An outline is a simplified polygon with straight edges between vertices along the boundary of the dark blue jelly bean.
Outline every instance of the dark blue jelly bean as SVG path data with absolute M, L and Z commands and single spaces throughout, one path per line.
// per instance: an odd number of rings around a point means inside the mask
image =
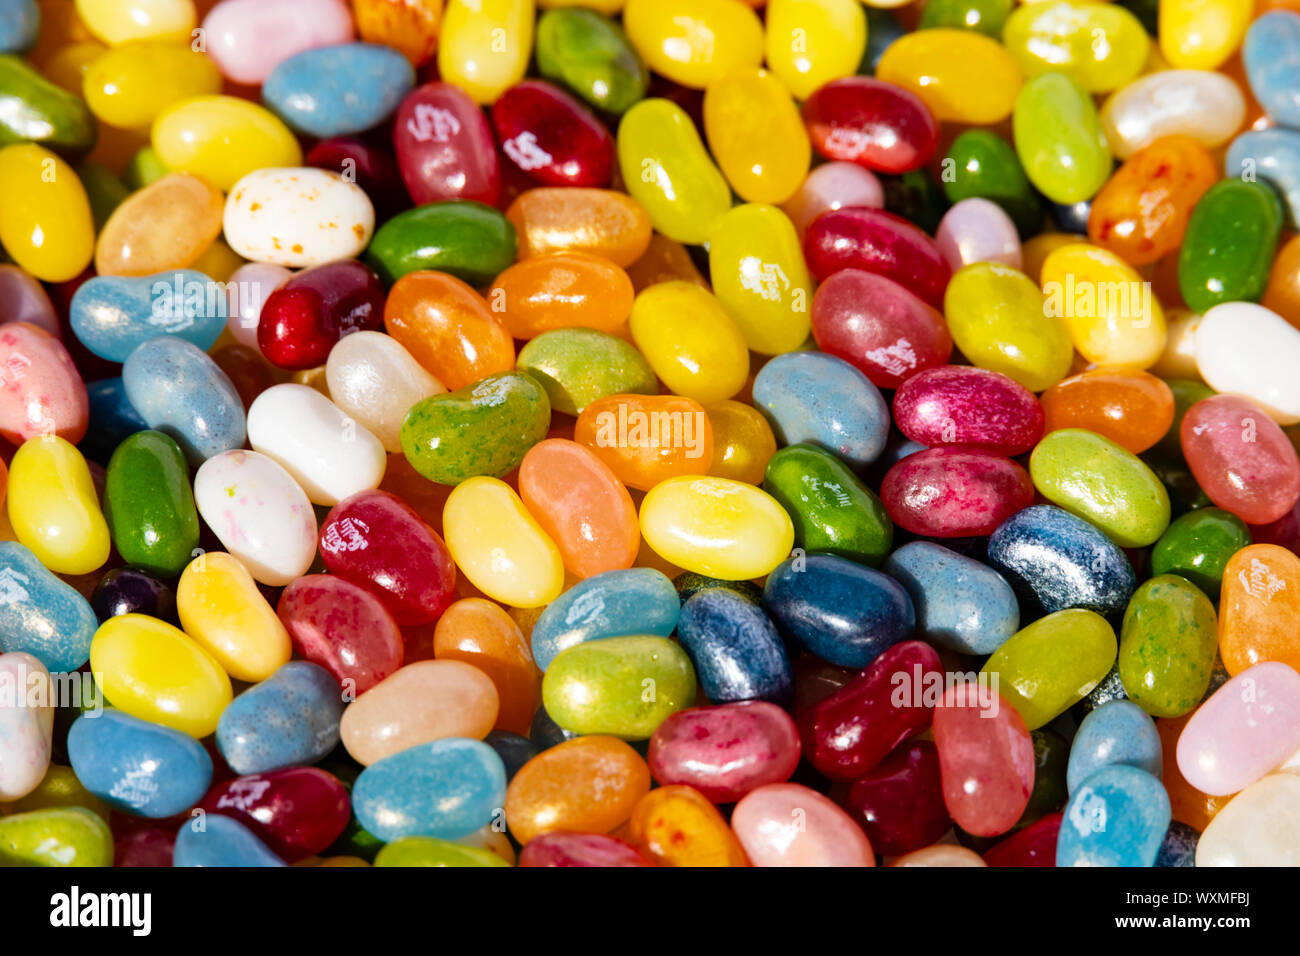
M 713 587 L 697 593 L 683 604 L 677 626 L 679 641 L 692 660 L 703 691 L 710 702 L 718 704 L 750 700 L 761 700 L 786 705 L 793 695 L 793 673 L 781 637 L 762 607 L 728 590 Z

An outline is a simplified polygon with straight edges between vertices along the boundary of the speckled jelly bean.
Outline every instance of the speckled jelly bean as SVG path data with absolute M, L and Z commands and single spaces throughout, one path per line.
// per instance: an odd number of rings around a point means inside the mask
M 579 415 L 594 402 L 614 395 L 635 394 L 657 394 L 658 386 L 653 368 L 639 350 L 623 338 L 586 328 L 566 328 L 545 332 L 530 341 L 520 350 L 516 360 L 518 371 L 526 373 L 543 388 L 552 409 L 568 415 Z M 743 342 L 733 328 L 733 342 L 730 351 L 733 362 L 741 362 L 747 371 L 748 359 Z M 743 374 L 736 386 L 737 391 L 743 382 Z M 724 381 L 722 388 L 730 387 Z
M 1212 599 L 1218 598 L 1225 567 L 1233 554 L 1251 544 L 1251 532 L 1239 517 L 1220 508 L 1199 508 L 1175 519 L 1153 548 L 1150 561 L 1153 575 L 1176 574 L 1188 580 Z
M 1118 665 L 1125 693 L 1148 713 L 1158 717 L 1177 717 L 1193 709 L 1204 696 L 1209 684 L 1217 650 L 1217 623 L 1213 606 L 1205 595 L 1183 578 L 1168 574 L 1162 574 L 1143 583 L 1134 594 L 1125 613 L 1120 639 Z
M 915 610 L 917 637 L 962 653 L 978 655 L 993 653 L 1019 629 L 1020 613 L 1015 594 L 1005 579 L 988 566 L 931 542 L 917 541 L 906 544 L 889 556 L 882 569 L 901 583 L 910 595 Z
M 293 661 L 282 666 L 269 678 L 245 690 L 226 707 L 216 728 L 216 744 L 226 763 L 238 774 L 263 773 L 285 767 L 315 763 L 335 748 L 339 741 L 339 725 L 344 705 L 337 681 L 325 669 L 306 661 Z
M 642 798 L 634 809 L 626 828 L 627 838 L 644 856 L 662 866 L 694 866 L 739 867 L 748 865 L 748 859 L 736 836 L 716 807 L 690 786 L 671 785 L 657 788 Z
M 1170 822 L 1170 803 L 1160 780 L 1140 768 L 1120 764 L 1109 764 L 1089 775 L 1072 795 L 1060 827 L 1056 856 L 1056 866 L 1115 866 L 1148 867 L 1154 864 Z
M 97 355 L 115 362 L 122 362 L 140 345 L 149 339 L 163 335 L 174 335 L 205 350 L 212 346 L 225 326 L 224 297 L 212 279 L 194 270 L 179 270 L 136 278 L 97 276 L 80 286 L 73 298 L 70 318 L 73 330 L 79 341 Z
M 985 369 L 959 366 L 944 366 L 923 371 L 902 384 L 895 393 L 893 407 L 895 421 L 904 435 L 929 447 L 953 444 L 973 447 L 1008 456 L 1018 455 L 1032 448 L 1041 437 L 1044 429 L 1044 410 L 1028 389 L 1003 374 Z
M 24 652 L 32 655 L 51 672 L 57 673 L 77 670 L 88 659 L 91 640 L 98 625 L 95 615 L 82 595 L 57 577 L 26 547 L 14 541 L 0 542 L 0 620 L 0 649 L 7 653 Z
M 1300 21 L 1293 10 L 1281 9 L 1260 15 L 1247 31 L 1241 52 L 1243 65 L 1255 98 L 1272 118 L 1281 125 L 1292 127 L 1300 124 L 1300 111 L 1293 93 L 1297 60 L 1300 55 Z
M 685 784 L 693 787 L 715 803 L 731 803 L 764 784 L 783 782 L 791 776 L 798 761 L 800 746 L 797 730 L 789 715 L 776 705 L 760 701 L 748 701 L 715 706 L 691 708 L 673 714 L 660 724 L 651 738 L 646 760 L 655 779 L 664 785 Z
M 546 671 L 558 654 L 571 647 L 590 641 L 619 636 L 646 635 L 670 636 L 677 625 L 681 604 L 675 587 L 662 573 L 650 567 L 611 571 L 588 578 L 572 587 L 544 609 L 531 630 L 531 646 L 534 659 L 541 670 Z
M 693 662 L 705 696 L 713 703 L 727 703 L 748 700 L 765 700 L 778 703 L 790 701 L 793 693 L 793 676 L 783 642 L 771 621 L 759 606 L 725 589 L 715 588 L 699 592 L 683 603 L 677 629 L 679 641 Z
M 1029 474 L 1014 460 L 987 452 L 956 446 L 927 449 L 907 456 L 890 468 L 881 485 L 881 498 L 894 522 L 914 534 L 946 538 L 991 534 L 1006 518 L 1033 503 L 1033 488 Z

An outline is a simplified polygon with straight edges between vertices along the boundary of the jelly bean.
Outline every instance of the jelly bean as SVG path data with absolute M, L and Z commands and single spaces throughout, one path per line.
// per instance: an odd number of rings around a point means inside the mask
M 748 865 L 747 857 L 737 838 L 715 806 L 690 786 L 672 785 L 655 789 L 642 798 L 633 810 L 626 832 L 633 846 L 659 866 L 679 866 L 739 867 Z
M 353 38 L 353 26 L 347 3 L 337 0 L 223 0 L 205 17 L 202 27 L 208 39 L 208 52 L 226 78 L 237 84 L 261 85 L 279 63 L 305 50 L 350 42 Z
M 1296 262 L 1300 254 L 1300 244 L 1294 237 L 1281 245 L 1272 266 L 1266 289 L 1260 301 L 1266 307 L 1280 315 L 1290 323 L 1295 324 L 1300 315 L 1300 263 Z
M 354 43 L 306 50 L 279 63 L 263 81 L 262 94 L 264 102 L 296 132 L 321 139 L 362 132 L 377 126 L 392 114 L 414 85 L 415 72 L 403 55 L 390 47 L 363 43 Z
M 1101 124 L 1109 147 L 1119 159 L 1125 160 L 1162 137 L 1177 135 L 1188 136 L 1210 149 L 1229 141 L 1241 127 L 1245 114 L 1245 100 L 1239 87 L 1230 77 L 1210 71 L 1175 69 L 1156 72 L 1139 78 L 1109 98 L 1102 109 Z
M 673 392 L 706 404 L 730 398 L 742 389 L 749 369 L 749 356 L 741 329 L 711 292 L 692 283 L 681 281 L 670 281 L 654 285 L 637 296 L 631 312 L 629 327 L 634 340 L 656 374 Z
M 989 535 L 1010 516 L 1033 503 L 1033 488 L 1030 477 L 1020 465 L 1010 459 L 983 451 L 958 446 L 928 449 L 906 457 L 889 469 L 881 486 L 881 497 L 894 523 L 915 534 L 943 538 Z
M 709 146 L 727 180 L 741 197 L 750 202 L 779 203 L 789 199 L 807 174 L 811 150 L 802 120 L 787 90 L 772 73 L 755 68 L 737 70 L 711 82 L 704 98 L 704 123 Z
M 354 136 L 342 136 L 320 141 L 305 156 L 305 165 L 337 172 L 355 181 L 371 199 L 378 220 L 386 220 L 396 213 L 411 208 L 411 199 L 401 181 L 401 175 L 395 158 L 390 150 Z
M 731 192 L 725 179 L 707 152 L 691 119 L 681 107 L 666 98 L 646 99 L 629 109 L 620 122 L 618 133 L 618 161 L 623 180 L 631 198 L 642 206 L 657 231 L 679 242 L 697 244 L 708 240 L 719 217 L 731 206 Z
M 444 391 L 440 383 L 420 366 L 405 348 L 393 338 L 374 331 L 362 330 L 345 336 L 330 350 L 326 365 L 326 376 L 331 398 L 341 411 L 378 439 L 387 452 L 400 452 L 400 428 L 407 411 L 421 400 Z
M 49 769 L 53 741 L 54 703 L 49 673 L 41 661 L 25 651 L 0 654 L 0 674 L 9 684 L 9 697 L 0 707 L 0 731 L 3 742 L 0 746 L 3 764 L 0 768 L 0 799 L 9 802 L 21 800 L 37 789 Z
M 880 765 L 854 781 L 848 795 L 846 808 L 862 826 L 876 852 L 886 855 L 899 855 L 927 846 L 942 837 L 951 827 L 952 823 L 943 801 L 938 755 L 933 742 L 921 741 L 899 749 Z
M 558 744 L 529 761 L 514 777 L 506 792 L 505 817 L 512 836 L 527 847 L 533 839 L 549 832 L 562 831 L 604 834 L 626 822 L 636 804 L 650 789 L 650 775 L 644 760 L 625 742 L 606 736 L 584 736 Z
M 182 451 L 174 441 L 160 432 L 144 431 L 130 436 L 118 446 L 109 463 L 104 495 L 106 517 L 114 546 L 127 562 L 164 577 L 175 577 L 186 566 L 199 542 L 199 524 L 189 480 L 189 469 Z
M 539 72 L 550 80 L 563 83 L 594 107 L 610 114 L 621 114 L 643 97 L 648 83 L 646 67 L 619 25 L 593 10 L 578 8 L 561 8 L 546 11 L 537 21 L 535 51 Z
M 627 268 L 645 253 L 651 239 L 651 220 L 645 209 L 631 197 L 614 191 L 576 188 L 538 188 L 525 191 L 511 205 L 505 214 L 519 235 L 519 257 L 523 259 L 564 251 L 588 252 L 608 259 L 620 267 Z
M 339 743 L 339 724 L 344 706 L 337 681 L 324 669 L 308 661 L 292 661 L 279 668 L 272 676 L 241 693 L 222 713 L 216 732 L 217 747 L 227 764 L 238 774 L 264 773 L 281 768 L 315 763 L 331 752 Z
M 37 786 L 27 796 L 6 805 L 6 813 L 19 813 L 57 807 L 79 807 L 90 811 L 106 821 L 110 819 L 110 810 L 108 806 L 88 790 L 78 779 L 72 768 L 68 766 L 51 765 Z
M 0 377 L 0 436 L 18 446 L 36 436 L 57 436 L 70 442 L 80 442 L 86 433 L 89 410 L 88 394 L 68 352 L 58 340 L 37 326 L 22 322 L 9 322 L 0 327 L 0 366 L 5 370 Z
M 1239 47 L 1252 17 L 1253 4 L 1244 0 L 1210 0 L 1206 2 L 1177 2 L 1173 0 L 1159 0 L 1158 35 L 1161 53 L 1173 68 L 1215 70 Z
M 221 75 L 210 59 L 187 46 L 164 42 L 151 41 L 129 43 L 114 47 L 91 61 L 86 68 L 83 83 L 86 104 L 100 121 L 122 129 L 146 128 L 160 112 L 178 101 L 198 96 L 214 95 L 221 92 Z
M 648 396 L 617 394 L 591 401 L 582 411 L 575 426 L 574 440 L 595 453 L 624 485 L 641 490 L 649 490 L 667 478 L 706 474 L 713 456 L 713 440 L 711 426 L 702 406 L 695 400 L 673 396 Z
M 1006 0 L 934 0 L 924 6 L 916 29 L 954 28 L 973 30 L 998 40 L 1001 36 L 1003 26 L 1014 5 Z
M 1296 58 L 1300 55 L 1300 24 L 1293 10 L 1275 10 L 1258 17 L 1247 31 L 1241 52 L 1244 68 L 1254 95 L 1272 119 L 1282 125 L 1292 127 L 1300 124 L 1300 113 L 1291 90 L 1294 84 Z
M 1050 200 L 1061 203 L 1072 203 L 1092 198 L 1111 174 L 1111 159 L 1107 141 L 1091 99 L 1076 81 L 1061 73 L 1047 73 L 1027 81 L 1016 102 L 1014 121 L 1016 150 L 1032 183 Z
M 472 283 L 485 284 L 514 261 L 517 241 L 514 227 L 500 213 L 477 202 L 455 200 L 424 205 L 400 214 L 389 220 L 375 233 L 367 254 L 370 261 L 389 285 L 410 273 L 420 270 L 438 270 Z
M 969 30 L 940 28 L 924 30 L 902 36 L 891 44 L 881 56 L 874 74 L 878 79 L 910 90 L 920 98 L 939 121 L 976 125 L 992 125 L 1010 117 L 1022 84 L 1021 72 L 1007 50 L 994 40 Z
M 301 151 L 290 130 L 273 114 L 259 105 L 229 95 L 195 97 L 179 101 L 161 111 L 152 123 L 152 146 L 165 166 L 174 171 L 189 172 L 206 180 L 219 189 L 229 192 L 244 176 L 267 167 L 299 167 L 302 158 Z
M 1060 826 L 1056 857 L 1056 866 L 1115 866 L 1148 867 L 1154 864 L 1170 822 L 1170 801 L 1157 778 L 1139 768 L 1122 764 L 1108 764 L 1090 775 L 1072 796 Z
M 905 545 L 890 555 L 882 569 L 907 589 L 914 606 L 918 636 L 931 643 L 965 654 L 980 655 L 993 653 L 1019 629 L 1020 613 L 1014 592 L 1005 579 L 986 565 L 931 542 L 915 541 Z
M 553 410 L 570 415 L 578 415 L 595 402 L 617 395 L 638 393 L 654 395 L 659 390 L 653 369 L 637 349 L 623 338 L 586 328 L 570 328 L 544 332 L 522 348 L 517 357 L 518 372 L 527 374 L 542 387 Z M 747 369 L 749 359 L 741 342 L 739 349 Z
M 292 582 L 282 593 L 277 608 L 281 634 L 288 636 L 302 656 L 327 669 L 347 691 L 355 695 L 363 694 L 402 667 L 403 641 L 397 623 L 376 597 L 357 585 L 331 575 L 309 575 Z
M 1137 588 L 1125 614 L 1120 639 L 1118 665 L 1124 691 L 1132 701 L 1154 716 L 1175 717 L 1188 712 L 1204 697 L 1214 665 L 1217 646 L 1217 624 L 1213 607 L 1208 598 L 1189 582 L 1175 575 L 1159 574 Z M 1206 508 L 1189 515 L 1203 514 Z
M 754 12 L 735 0 L 669 0 L 662 2 L 647 0 L 628 0 L 623 15 L 623 25 L 633 46 L 653 71 L 683 86 L 700 89 L 737 68 L 757 66 L 763 58 L 763 27 Z
M 192 265 L 221 233 L 224 199 L 220 192 L 202 180 L 185 172 L 167 175 L 132 195 L 116 209 L 103 228 L 96 244 L 95 267 L 99 276 L 148 276 Z
M 693 661 L 705 696 L 713 703 L 728 703 L 755 699 L 786 704 L 793 696 L 793 677 L 788 658 L 780 637 L 767 615 L 754 603 L 721 587 L 700 591 L 683 603 L 677 627 L 679 640 Z
M 607 259 L 580 252 L 563 252 L 528 259 L 509 267 L 497 277 L 487 297 L 503 324 L 515 339 L 529 340 L 545 332 L 577 327 L 585 327 L 612 333 L 626 322 L 633 303 L 634 289 L 626 273 Z
M 0 53 L 14 53 L 24 51 L 36 43 L 40 28 L 40 10 L 35 0 L 14 0 L 5 4 L 5 18 L 3 27 L 0 27 Z
M 776 450 L 776 442 L 770 426 L 762 415 L 751 406 L 736 401 L 726 401 L 709 406 L 706 410 L 714 435 L 714 453 L 709 475 L 760 485 L 764 476 L 766 465 Z
M 327 850 L 343 832 L 348 822 L 350 807 L 347 789 L 331 774 L 318 768 L 296 767 L 238 778 L 219 784 L 207 793 L 198 806 L 206 812 L 236 820 L 248 828 L 282 859 L 293 862 Z
M 0 120 L 0 146 L 21 143 L 29 143 L 70 155 L 88 152 L 96 140 L 96 123 L 84 101 L 50 82 L 25 60 L 9 55 L 0 55 L 0 101 L 5 104 L 4 118 Z
M 94 229 L 89 202 L 85 190 L 73 169 L 57 156 L 34 143 L 0 147 L 0 244 L 11 259 L 34 278 L 50 282 L 62 282 L 74 278 L 90 263 L 94 248 Z
M 1050 71 L 1061 72 L 1075 79 L 1089 92 L 1105 92 L 1126 86 L 1142 72 L 1148 57 L 1149 39 L 1137 17 L 1123 7 L 1082 0 L 1023 5 L 1008 17 L 1002 37 L 1008 51 L 1028 78 Z
M 1020 243 L 1015 224 L 999 205 L 983 198 L 973 197 L 959 201 L 941 218 L 936 235 L 936 242 L 942 254 L 954 271 L 970 263 L 983 261 L 996 262 L 1018 269 L 1022 264 Z
M 1300 333 L 1272 311 L 1251 303 L 1225 303 L 1213 308 L 1196 327 L 1195 341 L 1197 369 L 1206 383 L 1219 392 L 1233 393 L 1247 399 L 1282 426 L 1300 422 L 1300 391 L 1283 372 L 1300 352 Z
M 850 816 L 824 796 L 802 785 L 791 783 L 773 783 L 754 789 L 738 803 L 732 815 L 732 828 L 754 866 L 819 866 L 864 867 L 876 865 L 873 850 L 866 835 Z
M 1200 837 L 1200 833 L 1192 828 L 1175 820 L 1170 826 L 1165 836 L 1155 863 L 1154 867 L 1195 867 L 1195 856 Z
M 203 463 L 195 477 L 194 496 L 200 514 L 232 556 L 239 560 L 259 582 L 273 586 L 283 586 L 305 573 L 315 556 L 316 520 L 307 496 L 282 466 L 258 452 L 235 450 L 216 455 Z
M 1217 395 L 1198 402 L 1189 409 L 1180 428 L 1181 439 L 1188 462 L 1197 481 L 1214 503 L 1252 524 L 1265 524 L 1286 515 L 1300 495 L 1300 462 L 1282 430 L 1254 403 L 1233 395 Z
M 1300 601 L 1296 596 L 1296 582 L 1300 582 L 1300 559 L 1290 552 L 1275 545 L 1256 544 L 1236 552 L 1225 565 L 1220 605 L 1219 648 L 1227 672 L 1236 676 L 1262 661 L 1281 661 L 1293 667 L 1300 663 L 1300 645 L 1288 623 Z
M 1007 456 L 1019 455 L 1031 449 L 1040 439 L 1044 430 L 1044 410 L 1030 391 L 1009 377 L 988 369 L 957 366 L 944 366 L 925 370 L 900 385 L 895 394 L 893 404 L 894 418 L 900 431 L 909 438 L 929 447 L 952 444 L 968 446 Z
M 1116 700 L 1096 709 L 1082 720 L 1070 749 L 1068 773 L 1069 788 L 1072 793 L 1101 768 L 1116 765 L 1135 767 L 1159 779 L 1162 765 L 1160 740 L 1153 721 L 1142 708 L 1127 700 Z
M 1168 385 L 1148 373 L 1093 369 L 1063 380 L 1044 392 L 1042 399 L 1048 432 L 1064 429 L 1083 429 L 1096 433 L 1135 454 L 1141 453 L 1156 444 L 1168 432 L 1174 416 L 1174 396 Z
M 91 640 L 98 625 L 95 615 L 82 595 L 57 577 L 26 547 L 16 542 L 0 541 L 0 583 L 5 600 L 0 603 L 0 649 L 7 653 L 25 652 L 37 658 L 43 666 L 56 673 L 76 671 L 88 659 Z
M 91 811 L 80 807 L 59 807 L 26 812 L 0 818 L 0 862 L 7 866 L 107 867 L 113 864 L 113 837 L 107 823 Z
M 89 469 L 82 455 L 65 440 L 54 435 L 44 435 L 27 440 L 13 457 L 9 471 L 8 508 L 15 535 L 48 569 L 61 574 L 83 574 L 98 569 L 107 561 L 110 546 L 109 531 L 103 516 Z
M 1201 867 L 1222 866 L 1294 866 L 1300 857 L 1294 838 L 1281 838 L 1281 834 L 1293 834 L 1297 825 L 1296 809 L 1300 804 L 1300 777 L 1290 773 L 1275 773 L 1257 781 L 1232 800 L 1207 826 L 1196 848 L 1196 865 Z
M 663 785 L 684 784 L 693 787 L 711 801 L 721 804 L 734 802 L 760 786 L 787 781 L 799 761 L 800 743 L 797 728 L 787 713 L 775 705 L 759 700 L 680 710 L 661 723 L 650 740 L 647 758 L 653 777 Z
M 906 287 L 932 306 L 938 307 L 944 302 L 944 292 L 951 276 L 951 269 L 932 239 L 914 225 L 895 215 L 880 210 L 860 208 L 845 208 L 824 213 L 809 226 L 805 234 L 803 248 L 812 276 L 820 281 L 843 269 L 859 269 L 889 278 Z
M 211 820 L 204 818 L 202 829 L 193 821 L 183 824 L 177 834 L 173 852 L 172 867 L 279 867 L 288 865 L 274 853 L 245 825 L 230 817 L 213 814 Z
M 128 401 L 150 427 L 167 433 L 178 442 L 193 466 L 214 456 L 243 445 L 245 438 L 243 405 L 231 382 L 215 363 L 195 345 L 172 335 L 148 340 L 135 349 L 125 360 L 122 376 Z
M 59 321 L 48 295 L 41 284 L 23 269 L 11 264 L 0 264 L 0 302 L 4 303 L 5 315 L 4 324 L 20 322 L 36 326 L 56 337 L 61 335 Z
M 807 101 L 814 92 L 828 82 L 855 74 L 865 52 L 868 34 L 867 21 L 860 4 L 839 0 L 770 0 L 765 11 L 765 49 L 768 66 L 797 99 Z
M 1079 607 L 1052 613 L 1021 629 L 992 655 L 981 670 L 1000 691 L 1001 697 L 1017 711 L 1029 729 L 1037 729 L 1058 716 L 1081 699 L 1102 680 L 1115 662 L 1118 646 L 1112 627 L 1096 612 Z
M 584 107 L 562 90 L 544 81 L 526 80 L 507 89 L 492 106 L 492 122 L 506 157 L 529 178 L 548 186 L 605 187 L 611 181 L 615 158 L 615 142 L 608 130 Z
M 803 117 L 814 147 L 826 159 L 854 162 L 876 172 L 896 174 L 920 168 L 930 160 L 936 149 L 938 128 L 927 104 L 915 94 L 895 84 L 867 77 L 848 77 L 826 83 L 809 96 L 803 107 Z
M 213 765 L 208 752 L 193 738 L 176 730 L 140 719 L 121 711 L 109 710 L 99 715 L 83 715 L 74 722 L 68 732 L 68 755 L 79 780 L 94 794 L 118 810 L 145 817 L 159 819 L 180 814 L 196 804 L 205 793 L 212 779 Z
M 438 74 L 441 78 L 462 88 L 478 103 L 491 104 L 508 88 L 523 78 L 533 44 L 534 0 L 449 0 L 444 10 L 437 51 Z
M 499 704 L 494 726 L 526 731 L 537 707 L 539 687 L 537 668 L 520 627 L 499 606 L 479 598 L 468 598 L 456 602 L 440 617 L 434 637 L 433 651 L 439 661 L 472 665 L 486 675 L 495 687 Z M 505 752 L 499 740 L 486 739 L 507 764 L 507 777 L 536 752 L 523 738 L 508 732 L 505 737 L 528 747 L 521 755 L 516 747 Z
M 1212 599 L 1217 600 L 1225 567 L 1232 555 L 1251 544 L 1251 533 L 1240 518 L 1220 508 L 1201 508 L 1175 519 L 1153 549 L 1150 557 L 1152 574 L 1176 574 L 1188 580 Z
M 511 865 L 495 853 L 485 849 L 463 846 L 455 842 L 422 836 L 409 836 L 397 839 L 381 848 L 374 861 L 375 867 L 505 867 Z
M 386 45 L 399 51 L 416 67 L 422 66 L 433 58 L 443 5 L 441 0 L 416 0 L 412 2 L 385 0 L 359 0 L 352 5 L 358 33 L 362 39 L 372 43 Z
M 126 3 L 115 3 L 108 0 L 76 0 L 77 14 L 91 33 L 111 46 L 137 40 L 157 39 L 162 40 L 188 39 L 197 17 L 193 0 L 130 0 Z
M 134 350 L 150 339 L 163 335 L 173 335 L 204 350 L 211 348 L 226 325 L 225 297 L 220 287 L 208 277 L 194 270 L 179 270 L 134 278 L 102 275 L 93 277 L 79 287 L 73 297 L 70 309 L 70 323 L 78 340 L 96 355 L 117 362 L 124 362 Z
M 1221 302 L 1256 301 L 1262 296 L 1282 225 L 1283 209 L 1274 191 L 1266 183 L 1225 180 L 1214 185 L 1198 202 L 1192 214 L 1180 252 L 1178 269 L 1180 290 L 1189 307 L 1203 313 Z
M 577 583 L 544 609 L 534 625 L 531 636 L 531 648 L 538 667 L 545 672 L 561 652 L 586 642 L 621 636 L 650 635 L 669 637 L 677 626 L 681 605 L 676 588 L 662 573 L 651 568 L 632 568 L 606 572 Z
M 896 858 L 889 865 L 895 867 L 980 867 L 987 866 L 983 859 L 972 851 L 963 847 L 944 844 L 935 844 Z M 932 5 L 927 4 L 926 10 Z
M 378 328 L 384 301 L 383 286 L 374 271 L 361 263 L 342 259 L 304 270 L 270 293 L 263 304 L 257 326 L 257 345 L 268 360 L 279 367 L 293 369 L 311 369 L 326 364 L 330 353 L 339 340 L 355 331 L 374 331 Z
M 257 587 L 254 579 L 243 564 L 227 553 L 213 552 L 196 556 L 180 577 L 175 602 L 181 625 L 188 635 L 215 657 L 225 670 L 237 679 L 254 682 L 266 679 L 289 660 L 291 649 L 289 635 Z
M 394 148 L 402 179 L 411 198 L 418 204 L 460 199 L 495 205 L 500 195 L 500 174 L 491 129 L 481 110 L 461 89 L 446 83 L 433 83 L 420 86 L 401 102 L 394 120 Z
M 763 605 L 783 634 L 794 639 L 824 661 L 846 667 L 863 668 L 893 645 L 910 637 L 915 625 L 914 609 L 906 591 L 890 577 L 838 556 L 815 554 L 790 558 L 772 571 L 763 589 Z
M 782 207 L 801 236 L 814 219 L 823 212 L 848 206 L 855 207 L 884 208 L 884 192 L 878 177 L 855 163 L 837 161 L 822 164 L 809 172 L 796 192 Z
M 559 595 L 563 585 L 564 569 L 559 550 L 530 514 L 510 487 L 496 478 L 480 476 L 462 481 L 447 499 L 442 519 L 447 547 L 456 564 L 469 581 L 491 598 L 515 607 L 539 607 L 550 603 Z

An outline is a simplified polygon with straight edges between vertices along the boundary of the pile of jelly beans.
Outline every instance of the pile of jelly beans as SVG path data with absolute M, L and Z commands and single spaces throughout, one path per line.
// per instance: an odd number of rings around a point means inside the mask
M 0 0 L 0 864 L 67 866 L 1300 866 L 1300 23 L 1296 0 L 195 0 Z

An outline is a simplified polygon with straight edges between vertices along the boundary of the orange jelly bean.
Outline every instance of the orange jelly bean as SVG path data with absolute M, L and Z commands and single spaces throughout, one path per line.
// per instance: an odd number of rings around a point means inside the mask
M 1293 326 L 1300 327 L 1300 234 L 1289 239 L 1278 251 L 1272 266 L 1267 286 L 1261 301 L 1263 305 L 1278 314 Z
M 702 276 L 684 245 L 659 233 L 654 233 L 646 250 L 626 271 L 637 294 L 651 285 L 669 281 L 686 281 L 708 288 L 708 284 Z
M 508 784 L 505 808 L 507 826 L 519 843 L 526 844 L 541 833 L 558 830 L 607 834 L 627 821 L 636 805 L 650 789 L 650 773 L 645 761 L 626 743 L 614 737 L 591 735 L 567 741 L 544 751 L 526 763 Z
M 225 199 L 221 192 L 200 178 L 186 173 L 172 173 L 131 195 L 110 216 L 98 238 L 95 255 L 95 269 L 101 275 L 146 276 L 191 265 L 206 251 L 221 232 Z
M 394 284 L 385 303 L 384 316 L 386 330 L 431 374 L 451 392 L 472 384 L 492 374 L 513 370 L 515 363 L 514 345 L 510 335 L 495 318 L 482 296 L 462 280 L 443 272 L 421 271 L 407 274 Z
M 1177 249 L 1181 243 L 1193 208 L 1201 197 L 1219 178 L 1218 168 L 1206 147 L 1188 136 L 1174 135 L 1156 140 L 1130 157 L 1102 188 L 1094 199 L 1088 221 L 1088 236 L 1094 244 L 1110 250 L 1134 267 L 1151 263 Z
M 370 43 L 386 45 L 399 51 L 417 68 L 433 58 L 436 49 L 443 4 L 443 0 L 352 0 L 357 29 L 361 39 Z
M 715 806 L 697 790 L 690 786 L 672 785 L 654 789 L 638 802 L 627 825 L 627 840 L 645 856 L 662 866 L 683 867 L 741 867 L 750 865 L 748 859 L 736 836 Z
M 636 508 L 628 491 L 612 470 L 593 450 L 568 439 L 550 438 L 530 448 L 519 468 L 519 492 L 525 506 L 559 549 L 566 569 L 581 579 L 610 570 L 629 568 L 634 563 L 641 542 Z
M 547 331 L 581 327 L 612 333 L 627 321 L 634 299 L 633 285 L 626 272 L 606 258 L 582 252 L 561 252 L 525 259 L 508 268 L 497 277 L 487 296 L 490 307 L 514 339 L 529 340 Z
M 1134 454 L 1141 453 L 1156 444 L 1167 432 L 1173 421 L 1174 409 L 1173 393 L 1165 382 L 1147 372 L 1126 370 L 1092 369 L 1062 380 L 1042 393 L 1041 400 L 1045 414 L 1045 432 L 1068 428 L 1087 429 L 1108 438 Z
M 626 486 L 644 491 L 669 478 L 686 475 L 706 475 L 712 463 L 714 443 L 711 424 L 702 406 L 694 400 L 678 396 L 652 396 L 624 394 L 605 397 L 589 404 L 579 416 L 575 427 L 574 440 L 592 450 Z
M 651 239 L 651 224 L 647 212 L 628 195 L 610 190 L 568 187 L 548 187 L 529 190 L 519 195 L 507 210 L 506 216 L 518 232 L 518 258 L 523 259 L 561 251 L 581 251 L 601 256 L 624 268 L 628 267 L 646 252 Z
M 1202 832 L 1216 814 L 1231 800 L 1232 796 L 1212 796 L 1199 791 L 1186 780 L 1178 766 L 1177 755 L 1177 742 L 1184 728 L 1196 711 L 1175 718 L 1160 718 L 1155 721 L 1162 748 L 1162 782 L 1169 796 L 1173 819 Z
M 707 406 L 706 410 L 713 432 L 713 458 L 708 474 L 757 485 L 762 484 L 768 460 L 776 453 L 777 448 L 774 434 L 766 418 L 752 406 L 733 400 L 727 400 Z
M 1235 675 L 1260 662 L 1278 661 L 1300 671 L 1300 631 L 1295 623 L 1300 620 L 1300 558 L 1285 548 L 1268 544 L 1255 544 L 1239 550 L 1228 560 L 1223 573 L 1219 612 L 1219 648 L 1224 665 L 1230 675 Z
M 491 601 L 479 598 L 466 598 L 452 603 L 437 622 L 433 640 L 433 652 L 436 659 L 460 661 L 474 666 L 487 675 L 496 688 L 500 702 L 495 729 L 526 734 L 538 705 L 541 676 L 533 660 L 530 648 L 518 626 L 500 606 Z

